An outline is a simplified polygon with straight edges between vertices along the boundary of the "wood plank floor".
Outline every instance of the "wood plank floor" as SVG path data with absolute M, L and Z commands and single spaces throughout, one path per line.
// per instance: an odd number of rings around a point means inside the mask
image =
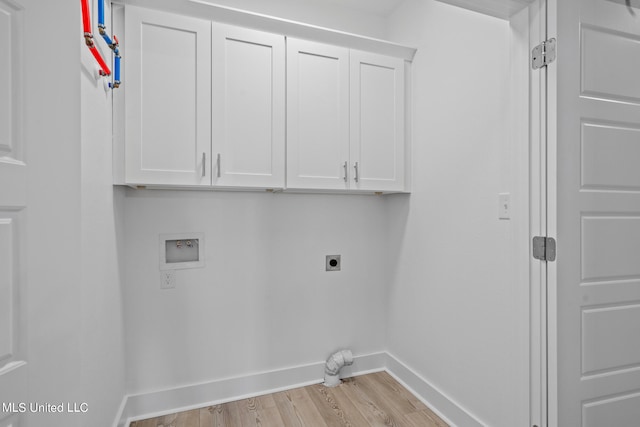
M 130 427 L 360 427 L 377 426 L 412 427 L 449 427 L 442 420 L 387 373 L 381 372 L 356 377 L 344 380 L 342 384 L 334 388 L 327 388 L 321 385 L 314 385 L 253 398 L 221 404 L 131 423 Z

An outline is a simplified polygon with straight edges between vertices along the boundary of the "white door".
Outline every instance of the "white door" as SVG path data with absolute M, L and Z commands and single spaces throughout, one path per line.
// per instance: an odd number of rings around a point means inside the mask
M 404 165 L 405 160 L 404 85 L 405 67 L 403 59 L 384 56 L 355 50 L 351 50 L 350 84 L 351 134 L 350 142 L 351 176 L 351 188 L 379 191 L 403 191 L 405 174 Z
M 213 89 L 212 93 L 213 117 L 213 185 L 223 187 L 284 188 L 285 180 L 285 41 L 284 36 L 222 24 L 213 23 Z
M 349 50 L 346 48 L 287 38 L 287 188 L 328 189 L 349 189 Z
M 24 89 L 22 81 L 24 52 L 22 50 L 22 43 L 24 27 L 23 19 L 24 11 L 19 2 L 0 0 L 0 267 L 0 404 L 18 404 L 26 401 L 27 371 L 26 356 L 24 347 L 26 326 L 24 321 L 25 303 L 25 260 L 23 243 L 26 237 L 25 222 L 27 171 L 24 155 L 22 120 L 23 104 L 22 94 Z M 3 407 L 0 411 L 0 426 L 18 427 L 21 423 L 21 416 L 17 407 Z
M 210 165 L 211 118 L 210 111 L 211 22 L 147 9 L 127 6 L 125 18 L 125 37 L 123 41 L 127 51 L 127 58 L 125 70 L 126 92 L 125 170 L 127 184 L 161 184 L 194 186 L 207 186 L 211 184 Z
M 637 427 L 640 423 L 640 10 L 627 7 L 624 0 L 549 0 L 549 29 L 558 40 L 558 59 L 549 66 L 549 230 L 557 239 L 557 262 L 549 264 L 550 290 L 555 289 L 553 306 L 557 311 L 556 325 L 557 337 L 550 336 L 550 345 L 556 346 L 557 359 L 550 368 L 550 381 L 557 379 L 557 399 L 550 397 L 550 425 L 562 427 Z

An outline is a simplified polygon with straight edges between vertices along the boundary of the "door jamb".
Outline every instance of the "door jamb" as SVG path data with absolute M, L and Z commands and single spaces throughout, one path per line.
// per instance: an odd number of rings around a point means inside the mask
M 514 143 L 515 189 L 514 212 L 522 212 L 527 219 L 514 223 L 514 250 L 520 255 L 516 271 L 518 283 L 528 284 L 521 294 L 525 300 L 521 305 L 523 312 L 521 320 L 525 325 L 520 329 L 526 331 L 522 345 L 525 349 L 523 359 L 527 361 L 522 370 L 528 374 L 524 379 L 526 396 L 521 399 L 527 407 L 523 411 L 522 423 L 529 422 L 528 426 L 551 427 L 548 422 L 549 398 L 547 377 L 549 354 L 548 310 L 553 309 L 549 304 L 547 263 L 536 260 L 532 257 L 531 242 L 533 237 L 539 235 L 546 236 L 548 232 L 547 213 L 548 184 L 547 179 L 548 136 L 547 117 L 547 69 L 531 70 L 530 53 L 534 46 L 547 39 L 547 0 L 536 0 L 510 18 L 512 59 L 511 70 L 511 139 Z

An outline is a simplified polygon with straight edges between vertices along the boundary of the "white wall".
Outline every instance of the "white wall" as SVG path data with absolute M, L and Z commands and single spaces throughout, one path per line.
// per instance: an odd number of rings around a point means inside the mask
M 383 38 L 388 33 L 394 41 L 420 47 L 414 62 L 413 194 L 384 197 L 127 190 L 125 199 L 127 367 L 128 392 L 139 393 L 318 361 L 340 346 L 350 346 L 358 355 L 387 349 L 483 423 L 493 426 L 513 426 L 527 421 L 526 382 L 522 378 L 528 331 L 521 315 L 526 283 L 516 283 L 512 236 L 515 223 L 527 219 L 517 212 L 511 221 L 498 221 L 498 192 L 514 192 L 513 150 L 508 141 L 509 83 L 509 23 L 429 0 L 408 0 L 375 34 Z M 206 268 L 177 271 L 177 289 L 159 290 L 158 234 L 185 231 L 206 233 Z M 285 14 L 285 0 L 257 6 L 248 0 L 235 6 L 320 25 L 308 16 Z M 324 273 L 324 254 L 342 253 L 345 264 L 342 273 Z M 346 31 L 364 32 L 354 18 L 337 20 Z
M 306 195 L 224 192 L 174 192 L 126 190 L 126 286 L 127 366 L 128 392 L 134 393 L 321 361 L 339 347 L 350 347 L 356 355 L 384 350 L 386 317 L 385 288 L 388 281 L 386 253 L 386 215 L 384 199 L 372 196 Z M 382 37 L 386 30 L 382 17 L 315 1 L 222 1 L 215 3 L 303 22 Z M 206 268 L 178 271 L 176 290 L 160 290 L 158 263 L 158 234 L 183 231 L 206 232 Z M 342 254 L 344 266 L 341 272 L 324 272 L 325 255 Z
M 358 355 L 384 350 L 386 314 L 385 307 L 385 289 L 387 282 L 385 201 L 375 196 L 304 195 L 233 192 L 172 192 L 148 190 L 126 190 L 126 310 L 128 370 L 127 375 L 129 392 L 134 393 L 322 361 L 332 352 L 342 347 L 349 347 Z M 205 268 L 176 271 L 176 289 L 161 290 L 158 260 L 159 233 L 204 232 L 206 244 Z M 341 272 L 325 272 L 325 256 L 329 254 L 341 254 L 343 263 Z
M 58 427 L 111 426 L 124 394 L 124 366 L 121 300 L 119 293 L 118 265 L 115 259 L 115 242 L 110 163 L 110 107 L 105 97 L 79 69 L 86 47 L 82 47 L 80 9 L 78 3 L 24 0 L 25 46 L 25 117 L 26 161 L 28 165 L 27 248 L 27 286 L 20 298 L 26 306 L 28 381 L 28 403 L 88 403 L 88 414 L 61 413 L 28 413 L 25 425 L 32 427 L 47 426 Z M 43 37 L 46 33 L 56 39 L 55 49 L 43 48 Z
M 80 51 L 77 44 L 80 20 L 77 4 L 24 0 L 25 44 L 25 124 L 26 162 L 28 166 L 27 247 L 27 285 L 21 300 L 26 299 L 28 390 L 29 401 L 46 402 L 79 401 L 81 397 L 80 363 L 81 285 L 79 264 L 81 251 L 80 220 L 80 88 L 78 82 L 78 64 Z M 29 427 L 46 425 L 80 427 L 80 418 L 70 414 L 29 414 L 27 421 Z M 56 34 L 57 49 L 43 49 L 42 34 Z M 43 64 L 58 64 L 51 74 L 44 72 Z
M 528 283 L 516 281 L 514 244 L 512 238 L 516 221 L 526 221 L 526 213 L 514 211 L 512 221 L 498 221 L 498 192 L 515 192 L 512 164 L 513 148 L 508 140 L 509 84 L 509 23 L 431 0 L 406 0 L 390 19 L 389 34 L 393 41 L 419 46 L 413 65 L 413 166 L 413 192 L 410 198 L 389 196 L 390 253 L 395 254 L 397 266 L 389 291 L 388 350 L 484 424 L 497 427 L 523 425 L 528 422 L 526 383 L 522 368 L 527 356 L 522 337 L 528 336 L 526 321 L 527 306 L 521 306 L 528 293 Z
M 81 174 L 80 178 L 81 216 L 81 312 L 82 396 L 90 405 L 91 410 L 83 417 L 83 425 L 100 426 L 109 426 L 115 418 L 125 393 L 124 319 L 119 254 L 122 249 L 123 211 L 124 189 L 112 187 L 112 125 L 111 92 L 104 92 L 102 78 L 98 83 L 92 74 L 96 66 L 95 61 L 84 44 L 84 40 L 78 41 L 76 36 L 76 42 L 81 44 L 80 88 L 81 132 Z M 99 37 L 95 42 L 101 49 L 105 58 L 111 58 L 110 51 Z M 111 32 L 109 4 L 105 12 L 107 28 Z
M 324 0 L 214 0 L 210 2 L 220 5 L 240 9 L 314 25 L 382 39 L 386 37 L 385 27 L 386 23 L 386 17 L 369 11 L 341 6 L 338 1 L 328 2 Z
M 80 20 L 78 4 L 24 1 L 27 23 L 26 51 L 40 54 L 26 56 L 26 136 L 29 167 L 28 250 L 28 341 L 30 401 L 90 401 L 89 415 L 33 415 L 27 425 L 72 426 L 110 424 L 123 392 L 122 323 L 117 254 L 124 252 L 127 384 L 130 393 L 318 361 L 340 346 L 348 346 L 360 354 L 388 349 L 407 364 L 491 426 L 516 426 L 519 390 L 515 380 L 518 335 L 525 332 L 513 319 L 518 319 L 517 288 L 509 279 L 511 223 L 497 221 L 497 192 L 509 191 L 505 118 L 508 24 L 428 0 L 410 0 L 392 17 L 389 31 L 395 40 L 421 47 L 415 61 L 414 195 L 392 197 L 142 191 L 110 189 L 108 137 L 108 101 L 85 73 L 78 78 Z M 158 233 L 201 230 L 207 234 L 207 267 L 177 273 L 177 289 L 160 291 L 157 252 Z M 331 15 L 313 14 L 313 7 L 288 14 L 284 0 L 261 12 L 376 36 L 386 33 L 376 17 L 359 17 L 326 9 Z M 324 273 L 324 254 L 343 254 L 343 272 Z M 42 49 L 42 34 L 56 34 L 56 49 Z M 56 64 L 55 76 L 42 73 L 42 64 Z M 123 243 L 122 214 L 125 218 Z

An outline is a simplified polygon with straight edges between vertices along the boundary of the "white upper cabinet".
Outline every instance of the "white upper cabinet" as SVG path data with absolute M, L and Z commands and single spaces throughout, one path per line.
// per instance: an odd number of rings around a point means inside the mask
M 405 191 L 405 163 L 404 108 L 405 102 L 404 63 L 402 59 L 288 38 L 287 43 L 287 189 L 334 189 L 376 191 Z
M 126 87 L 125 116 L 125 184 L 207 186 L 211 184 L 211 113 L 210 104 L 211 82 L 211 21 L 190 18 L 168 13 L 128 6 L 126 10 L 125 34 L 127 55 L 124 79 Z
M 352 177 L 352 187 L 361 190 L 384 191 L 405 191 L 405 133 L 404 110 L 405 100 L 404 63 L 402 59 L 379 55 L 361 51 L 351 50 L 351 65 L 350 94 L 351 124 L 350 153 Z
M 122 42 L 125 60 L 123 85 L 114 94 L 114 183 L 133 186 L 271 189 L 337 192 L 406 192 L 405 174 L 405 62 L 415 50 L 381 41 L 289 23 L 273 21 L 288 31 L 306 33 L 297 38 L 161 11 L 126 5 L 124 11 L 124 36 Z M 378 47 L 377 54 L 351 48 L 303 40 L 307 36 L 348 46 Z
M 212 103 L 213 107 L 213 136 L 212 140 L 213 166 L 213 186 L 229 187 L 283 188 L 285 179 L 285 40 L 284 36 L 215 23 L 213 27 Z
M 333 46 L 288 38 L 287 43 L 287 188 L 298 189 L 349 189 L 349 49 Z

